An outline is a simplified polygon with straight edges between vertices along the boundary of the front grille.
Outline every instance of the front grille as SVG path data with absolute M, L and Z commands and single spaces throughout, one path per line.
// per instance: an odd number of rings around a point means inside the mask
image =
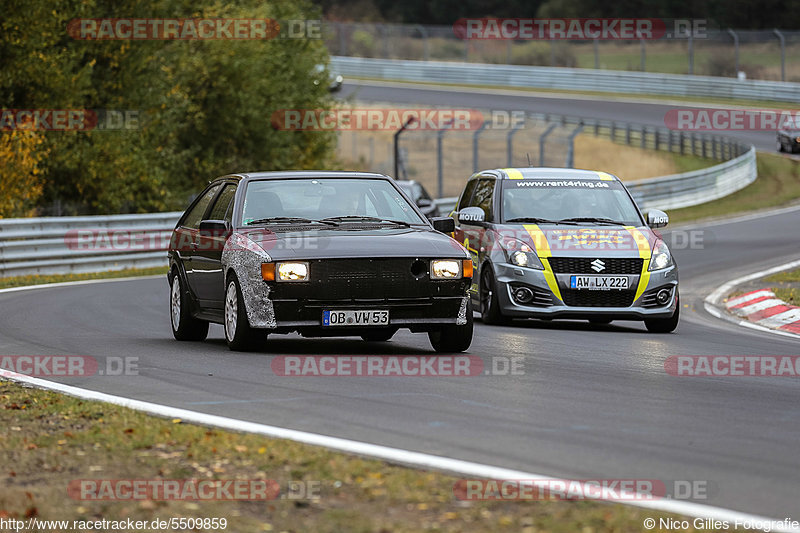
M 641 274 L 643 260 L 640 258 L 632 258 L 578 257 L 550 257 L 549 263 L 554 273 L 575 274 L 629 275 Z M 598 271 L 592 268 L 592 263 L 598 259 L 604 263 L 604 270 Z
M 628 307 L 632 305 L 635 291 L 597 290 L 561 289 L 561 294 L 563 298 L 565 305 L 577 307 Z
M 310 281 L 298 283 L 271 283 L 271 299 L 329 300 L 414 298 L 464 296 L 469 280 L 430 280 L 427 270 L 417 278 L 412 272 L 412 265 L 418 260 L 414 258 L 389 258 L 367 259 L 326 259 L 310 261 L 309 269 Z

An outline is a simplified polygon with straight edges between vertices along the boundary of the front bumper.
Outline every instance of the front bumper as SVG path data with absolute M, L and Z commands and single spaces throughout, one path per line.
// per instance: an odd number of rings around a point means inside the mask
M 644 287 L 639 288 L 641 274 L 628 274 L 630 290 L 624 291 L 616 290 L 596 291 L 569 289 L 570 274 L 554 274 L 555 279 L 562 299 L 558 298 L 548 284 L 544 271 L 520 267 L 506 263 L 494 264 L 497 286 L 496 297 L 502 313 L 509 317 L 586 319 L 596 317 L 618 320 L 636 320 L 668 318 L 674 314 L 678 304 L 678 273 L 675 265 L 659 271 L 651 271 Z M 525 304 L 520 303 L 514 299 L 512 291 L 520 287 L 528 287 L 534 294 L 534 301 Z M 667 289 L 671 293 L 668 302 L 660 306 L 653 296 L 661 289 Z M 635 297 L 638 290 L 642 293 Z

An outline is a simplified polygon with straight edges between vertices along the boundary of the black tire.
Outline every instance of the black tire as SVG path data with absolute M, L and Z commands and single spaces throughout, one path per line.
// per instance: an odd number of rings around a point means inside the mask
M 209 322 L 191 317 L 187 291 L 182 279 L 178 272 L 174 271 L 171 277 L 170 288 L 170 313 L 172 333 L 175 339 L 181 341 L 202 341 L 207 338 L 209 327 Z
M 783 152 L 785 151 L 783 143 L 779 140 L 777 142 L 777 146 L 778 152 Z
M 609 318 L 599 317 L 593 317 L 589 319 L 589 323 L 596 325 L 606 325 L 611 323 L 613 319 Z
M 266 338 L 266 333 L 261 330 L 250 328 L 239 282 L 235 276 L 231 275 L 227 282 L 225 294 L 223 324 L 226 342 L 229 348 L 234 351 L 254 351 L 261 347 Z
M 481 318 L 483 323 L 489 325 L 499 325 L 506 324 L 510 321 L 508 317 L 504 316 L 500 310 L 497 295 L 497 288 L 491 268 L 488 262 L 484 267 L 484 272 L 481 277 L 481 281 L 479 290 Z
M 680 300 L 672 317 L 664 319 L 645 319 L 645 325 L 648 331 L 654 333 L 669 333 L 675 330 L 679 322 L 680 314 Z
M 468 349 L 471 344 L 473 335 L 473 314 L 471 301 L 468 300 L 466 311 L 466 324 L 462 325 L 448 325 L 437 331 L 432 331 L 428 333 L 430 343 L 436 352 L 445 353 L 451 353 L 462 352 Z
M 397 328 L 392 328 L 388 329 L 381 329 L 369 332 L 361 335 L 361 337 L 364 341 L 371 342 L 385 342 L 390 340 L 394 335 L 397 331 Z

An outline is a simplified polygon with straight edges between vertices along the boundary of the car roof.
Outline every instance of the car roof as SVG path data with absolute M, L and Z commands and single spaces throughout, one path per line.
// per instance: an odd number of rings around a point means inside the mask
M 507 168 L 495 169 L 491 171 L 484 171 L 477 174 L 493 174 L 497 177 L 503 179 L 571 179 L 615 181 L 619 181 L 619 178 L 611 174 L 600 171 L 566 168 L 544 167 L 520 167 L 518 168 Z
M 246 181 L 276 179 L 292 179 L 315 178 L 319 179 L 338 178 L 350 178 L 377 179 L 392 180 L 388 176 L 377 173 L 353 171 L 302 170 L 304 171 L 260 171 L 232 174 L 219 177 L 214 180 L 227 180 Z

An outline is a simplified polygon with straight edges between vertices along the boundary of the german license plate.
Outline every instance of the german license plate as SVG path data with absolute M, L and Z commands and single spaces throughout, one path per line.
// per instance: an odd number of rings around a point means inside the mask
M 623 290 L 628 289 L 628 276 L 582 276 L 572 275 L 570 278 L 570 288 L 575 289 L 600 290 Z
M 323 315 L 322 326 L 380 326 L 389 324 L 389 310 L 323 310 Z

